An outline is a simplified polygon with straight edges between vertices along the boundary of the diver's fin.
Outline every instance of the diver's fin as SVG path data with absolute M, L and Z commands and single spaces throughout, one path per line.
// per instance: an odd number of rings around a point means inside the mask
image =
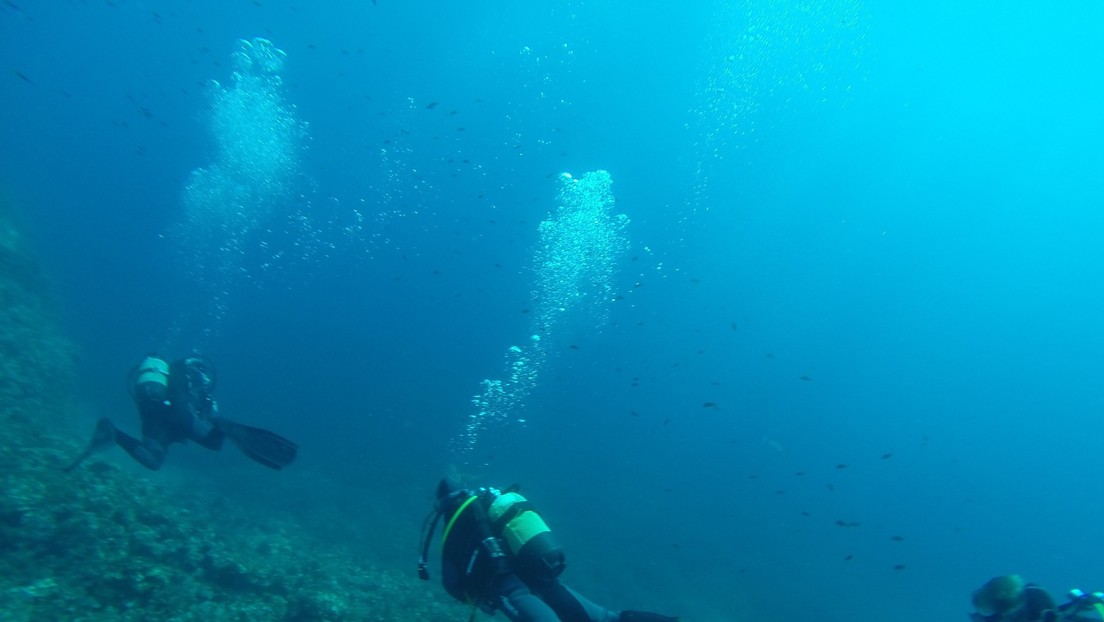
M 70 472 L 78 466 L 85 460 L 93 454 L 108 448 L 114 444 L 116 431 L 114 424 L 108 418 L 104 417 L 99 419 L 95 428 L 93 436 L 85 450 L 79 455 L 75 461 L 63 469 L 64 472 Z
M 291 464 L 297 456 L 297 445 L 291 441 L 280 436 L 270 431 L 233 422 L 223 418 L 216 418 L 214 423 L 238 449 L 248 457 L 267 467 L 278 470 Z

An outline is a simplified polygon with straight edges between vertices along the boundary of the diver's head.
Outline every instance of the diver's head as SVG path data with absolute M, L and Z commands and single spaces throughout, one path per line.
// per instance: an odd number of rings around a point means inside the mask
M 442 501 L 455 491 L 462 489 L 458 482 L 450 477 L 446 476 L 440 480 L 437 487 L 436 496 L 438 502 Z
M 1026 619 L 1027 609 L 1026 582 L 1020 575 L 1005 575 L 993 578 L 973 593 L 972 600 L 976 612 L 970 616 L 974 622 L 1009 622 Z
M 151 353 L 145 357 L 135 369 L 133 379 L 134 400 L 138 401 L 157 402 L 166 402 L 168 397 L 169 364 L 162 359 Z
M 436 491 L 436 505 L 439 511 L 446 507 L 450 501 L 456 498 L 466 490 L 459 482 L 451 477 L 446 476 L 439 481 Z

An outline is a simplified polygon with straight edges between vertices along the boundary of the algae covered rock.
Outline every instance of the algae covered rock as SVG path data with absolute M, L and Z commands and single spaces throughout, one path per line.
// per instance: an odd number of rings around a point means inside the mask
M 64 391 L 72 381 L 74 349 L 70 342 L 61 334 L 45 280 L 40 274 L 37 260 L 26 237 L 20 232 L 6 210 L 0 205 L 0 401 L 9 415 L 17 412 L 28 415 L 59 414 L 68 396 Z

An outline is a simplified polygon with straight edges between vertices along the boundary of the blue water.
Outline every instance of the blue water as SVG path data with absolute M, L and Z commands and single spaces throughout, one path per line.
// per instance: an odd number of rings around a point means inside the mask
M 287 434 L 302 445 L 300 461 L 286 473 L 263 472 L 237 454 L 174 446 L 161 480 L 229 481 L 239 503 L 269 507 L 299 520 L 373 526 L 369 513 L 390 512 L 410 528 L 375 536 L 393 543 L 377 562 L 406 570 L 436 478 L 447 469 L 502 485 L 520 481 L 570 549 L 569 583 L 611 607 L 652 608 L 699 620 L 954 619 L 967 613 L 970 591 L 994 574 L 1017 572 L 1054 588 L 1100 589 L 1100 445 L 1104 211 L 1103 8 L 1096 3 L 940 2 L 914 6 L 858 0 L 710 2 L 166 2 L 13 2 L 0 5 L 0 194 L 31 230 L 79 351 L 80 440 L 98 415 L 137 429 L 121 379 L 144 352 L 206 353 L 220 370 L 218 396 L 226 415 Z M 237 41 L 262 36 L 287 54 L 274 95 L 304 132 L 286 149 L 288 188 L 243 202 L 251 219 L 232 236 L 232 254 L 219 256 L 223 227 L 200 242 L 186 206 L 189 174 L 217 162 L 218 138 L 277 129 L 246 117 L 215 129 L 209 79 L 229 89 Z M 627 251 L 562 256 L 562 264 L 610 271 L 608 295 L 591 295 L 546 332 L 534 381 L 518 394 L 520 405 L 481 426 L 470 448 L 460 442 L 482 382 L 508 372 L 510 346 L 526 346 L 543 305 L 539 223 L 555 216 L 563 171 L 578 176 L 608 170 L 617 213 L 628 216 Z

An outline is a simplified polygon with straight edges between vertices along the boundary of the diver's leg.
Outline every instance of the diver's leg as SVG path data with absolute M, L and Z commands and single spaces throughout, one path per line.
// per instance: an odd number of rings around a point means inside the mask
M 115 442 L 137 461 L 150 470 L 158 470 L 164 462 L 166 451 L 163 445 L 151 438 L 145 436 L 142 441 L 116 429 L 115 434 Z
M 555 611 L 562 622 L 678 622 L 677 618 L 641 611 L 616 611 L 607 609 L 594 603 L 575 591 L 556 580 L 540 586 L 539 590 L 542 597 Z
M 536 588 L 544 601 L 551 607 L 562 622 L 620 622 L 619 612 L 609 610 L 594 603 L 556 580 L 546 583 L 539 584 Z
M 98 420 L 93 436 L 85 450 L 69 465 L 62 469 L 66 472 L 73 470 L 78 466 L 86 459 L 95 453 L 103 450 L 115 444 L 116 429 L 113 423 L 105 417 Z
M 622 611 L 617 622 L 678 622 L 678 618 L 648 612 L 632 611 Z
M 555 612 L 540 598 L 529 590 L 524 583 L 513 574 L 501 576 L 497 581 L 493 592 L 495 609 L 500 611 L 513 622 L 561 622 Z
M 210 421 L 196 417 L 194 421 L 190 438 L 196 443 L 208 449 L 216 451 L 220 450 L 225 439 L 225 433 Z

